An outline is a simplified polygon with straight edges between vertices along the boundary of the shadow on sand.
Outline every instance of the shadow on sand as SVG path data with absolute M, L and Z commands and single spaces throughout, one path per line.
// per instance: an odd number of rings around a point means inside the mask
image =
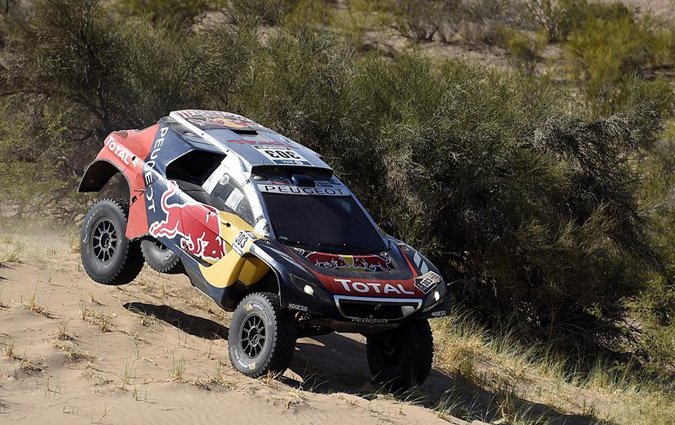
M 163 305 L 156 305 L 137 302 L 131 302 L 123 305 L 124 308 L 132 312 L 155 317 L 191 335 L 210 340 L 219 339 L 227 339 L 228 335 L 228 328 L 208 319 L 184 313 L 169 306 Z
M 299 339 L 290 369 L 301 377 L 301 381 L 282 376 L 281 381 L 293 387 L 317 393 L 343 392 L 370 399 L 387 392 L 371 381 L 363 338 L 354 339 L 341 334 L 332 334 Z M 511 394 L 494 392 L 453 378 L 434 368 L 423 386 L 396 397 L 432 409 L 446 410 L 450 413 L 470 421 L 476 419 L 486 422 L 491 422 L 500 418 L 505 406 L 520 413 L 521 420 L 560 425 L 590 425 L 597 422 L 594 418 L 565 414 L 548 405 L 532 402 Z M 169 306 L 132 302 L 123 305 L 129 311 L 153 316 L 192 335 L 207 339 L 227 339 L 229 329 L 214 321 L 181 312 Z

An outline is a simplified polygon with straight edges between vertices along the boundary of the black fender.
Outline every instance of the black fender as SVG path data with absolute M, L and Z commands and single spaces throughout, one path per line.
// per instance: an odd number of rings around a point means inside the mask
M 128 179 L 116 165 L 105 159 L 97 159 L 88 166 L 81 180 L 78 188 L 78 192 L 99 192 L 114 175 L 120 172 L 124 177 L 128 187 L 130 187 Z

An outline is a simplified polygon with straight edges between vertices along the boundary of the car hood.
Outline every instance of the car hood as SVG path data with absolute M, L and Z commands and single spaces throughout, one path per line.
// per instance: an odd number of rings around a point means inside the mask
M 415 285 L 416 279 L 421 275 L 399 246 L 392 243 L 389 250 L 374 254 L 342 254 L 311 251 L 283 245 L 283 249 L 321 283 L 332 295 L 410 298 L 422 298 L 425 294 Z

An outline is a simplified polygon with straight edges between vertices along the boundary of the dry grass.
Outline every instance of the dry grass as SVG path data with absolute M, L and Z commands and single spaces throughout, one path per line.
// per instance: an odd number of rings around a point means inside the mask
M 219 363 L 216 371 L 214 375 L 208 375 L 204 378 L 199 378 L 189 381 L 189 384 L 208 391 L 227 391 L 236 389 L 237 385 L 235 381 L 226 379 L 225 378 L 222 373 L 222 364 Z
M 172 362 L 172 368 L 170 372 L 170 379 L 174 381 L 181 382 L 185 382 L 186 361 L 182 354 L 177 360 L 174 355 Z
M 64 319 L 64 320 L 59 321 L 57 324 L 57 330 L 55 336 L 57 339 L 67 341 L 71 341 L 74 339 L 73 338 L 67 331 L 69 321 Z
M 44 316 L 51 319 L 54 316 L 50 314 L 45 306 L 38 303 L 37 298 L 36 292 L 32 292 L 24 304 L 26 308 L 33 312 Z
M 104 305 L 98 302 L 90 294 L 90 301 L 89 303 L 83 295 L 80 300 L 80 318 L 98 327 L 102 333 L 112 332 L 115 328 L 112 322 L 112 313 L 108 312 L 102 312 L 94 308 L 90 308 L 90 303 L 95 305 L 102 306 Z
M 85 361 L 90 362 L 95 361 L 96 357 L 88 353 L 88 352 L 76 350 L 73 346 L 69 347 L 65 345 L 62 349 L 56 342 L 55 345 L 56 347 L 61 349 L 66 352 L 66 359 L 71 363 L 79 363 Z
M 16 353 L 16 351 L 15 344 L 12 342 L 8 343 L 3 343 L 3 351 L 6 356 L 13 360 L 18 360 L 22 358 Z
M 663 425 L 675 423 L 675 395 L 656 382 L 635 379 L 627 369 L 620 371 L 600 362 L 591 372 L 570 371 L 563 359 L 552 354 L 543 354 L 531 348 L 524 348 L 512 337 L 494 335 L 476 325 L 467 317 L 457 313 L 432 322 L 435 344 L 435 367 L 446 373 L 458 383 L 447 391 L 435 408 L 440 417 L 457 416 L 469 420 L 501 421 L 513 424 L 538 424 L 559 423 L 562 414 L 586 418 L 592 423 Z M 490 395 L 489 400 L 482 400 L 476 395 L 481 391 Z M 538 405 L 551 407 L 543 412 Z
M 40 360 L 33 361 L 29 359 L 25 355 L 19 355 L 16 350 L 15 344 L 13 342 L 5 343 L 3 345 L 3 350 L 5 355 L 9 358 L 15 361 L 19 361 L 19 367 L 25 374 L 30 375 L 41 372 L 44 368 L 42 365 L 42 361 Z
M 26 244 L 23 242 L 15 241 L 11 235 L 5 235 L 2 240 L 2 242 L 0 245 L 0 264 L 6 264 L 19 263 L 21 262 L 26 250 Z

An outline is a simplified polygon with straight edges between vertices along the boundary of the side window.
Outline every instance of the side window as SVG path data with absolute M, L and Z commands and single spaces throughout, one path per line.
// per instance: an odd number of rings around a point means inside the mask
M 215 186 L 211 194 L 224 202 L 227 211 L 235 214 L 241 218 L 249 224 L 254 225 L 254 217 L 249 203 L 245 196 L 241 187 L 225 172 Z

